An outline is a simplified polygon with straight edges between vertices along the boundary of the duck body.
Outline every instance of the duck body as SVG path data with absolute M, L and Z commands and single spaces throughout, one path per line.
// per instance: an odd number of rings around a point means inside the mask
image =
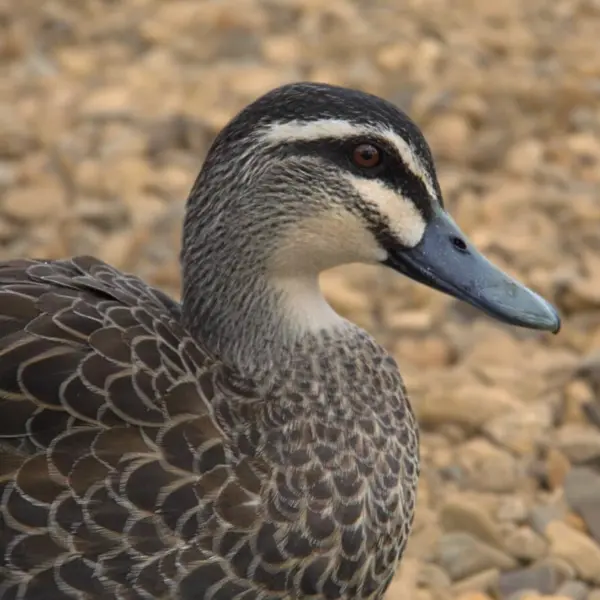
M 286 359 L 287 367 L 250 383 L 208 355 L 181 326 L 179 306 L 159 292 L 95 259 L 80 257 L 56 262 L 16 261 L 0 265 L 0 313 L 3 317 L 0 345 L 0 415 L 2 480 L 0 590 L 2 598 L 246 598 L 379 598 L 393 572 L 410 530 L 418 470 L 418 444 L 415 424 L 395 363 L 370 337 L 356 328 L 355 348 L 344 339 L 308 342 Z
M 181 305 L 137 279 L 88 256 L 56 261 L 16 260 L 0 264 L 0 600 L 304 600 L 382 599 L 402 554 L 412 525 L 419 465 L 418 431 L 396 363 L 370 335 L 336 314 L 321 295 L 317 278 L 322 270 L 353 262 L 383 265 L 473 305 L 505 323 L 558 332 L 559 317 L 547 302 L 491 265 L 467 240 L 445 211 L 430 151 L 417 126 L 391 103 L 365 93 L 322 84 L 298 83 L 276 88 L 241 111 L 216 138 L 188 198 L 183 230 Z

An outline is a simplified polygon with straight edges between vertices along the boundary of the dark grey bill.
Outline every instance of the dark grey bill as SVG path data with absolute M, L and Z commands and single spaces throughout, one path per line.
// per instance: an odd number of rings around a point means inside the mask
M 428 223 L 423 237 L 417 246 L 411 249 L 387 247 L 388 253 L 387 265 L 413 279 L 468 303 L 500 321 L 518 326 L 558 333 L 560 326 L 560 318 L 555 308 L 541 297 L 497 268 L 472 246 L 448 214 L 440 209 Z

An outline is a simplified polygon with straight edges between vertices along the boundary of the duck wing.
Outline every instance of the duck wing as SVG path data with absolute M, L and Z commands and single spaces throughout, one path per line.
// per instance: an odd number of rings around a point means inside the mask
M 180 326 L 180 305 L 158 291 L 94 258 L 80 257 L 62 261 L 23 260 L 0 263 L 0 590 L 0 599 L 124 598 L 171 598 L 187 573 L 194 572 L 194 582 L 209 586 L 218 583 L 229 599 L 245 592 L 210 558 L 216 532 L 225 520 L 239 531 L 249 528 L 259 507 L 260 479 L 247 459 L 233 460 L 230 445 L 214 413 L 212 401 L 225 386 L 222 365 L 212 359 Z

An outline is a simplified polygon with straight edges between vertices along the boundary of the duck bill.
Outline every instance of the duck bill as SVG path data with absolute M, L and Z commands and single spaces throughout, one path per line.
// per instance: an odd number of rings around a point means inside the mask
M 554 307 L 537 294 L 496 267 L 474 248 L 448 214 L 440 209 L 429 222 L 421 240 L 414 248 L 388 249 L 387 265 L 413 279 L 467 303 L 502 322 L 522 327 L 559 333 L 561 319 Z

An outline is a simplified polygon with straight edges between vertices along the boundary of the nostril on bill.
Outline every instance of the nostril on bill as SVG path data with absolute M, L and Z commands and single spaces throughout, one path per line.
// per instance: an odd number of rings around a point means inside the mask
M 459 251 L 465 253 L 468 251 L 466 242 L 461 238 L 456 236 L 451 236 L 450 240 L 454 247 Z

